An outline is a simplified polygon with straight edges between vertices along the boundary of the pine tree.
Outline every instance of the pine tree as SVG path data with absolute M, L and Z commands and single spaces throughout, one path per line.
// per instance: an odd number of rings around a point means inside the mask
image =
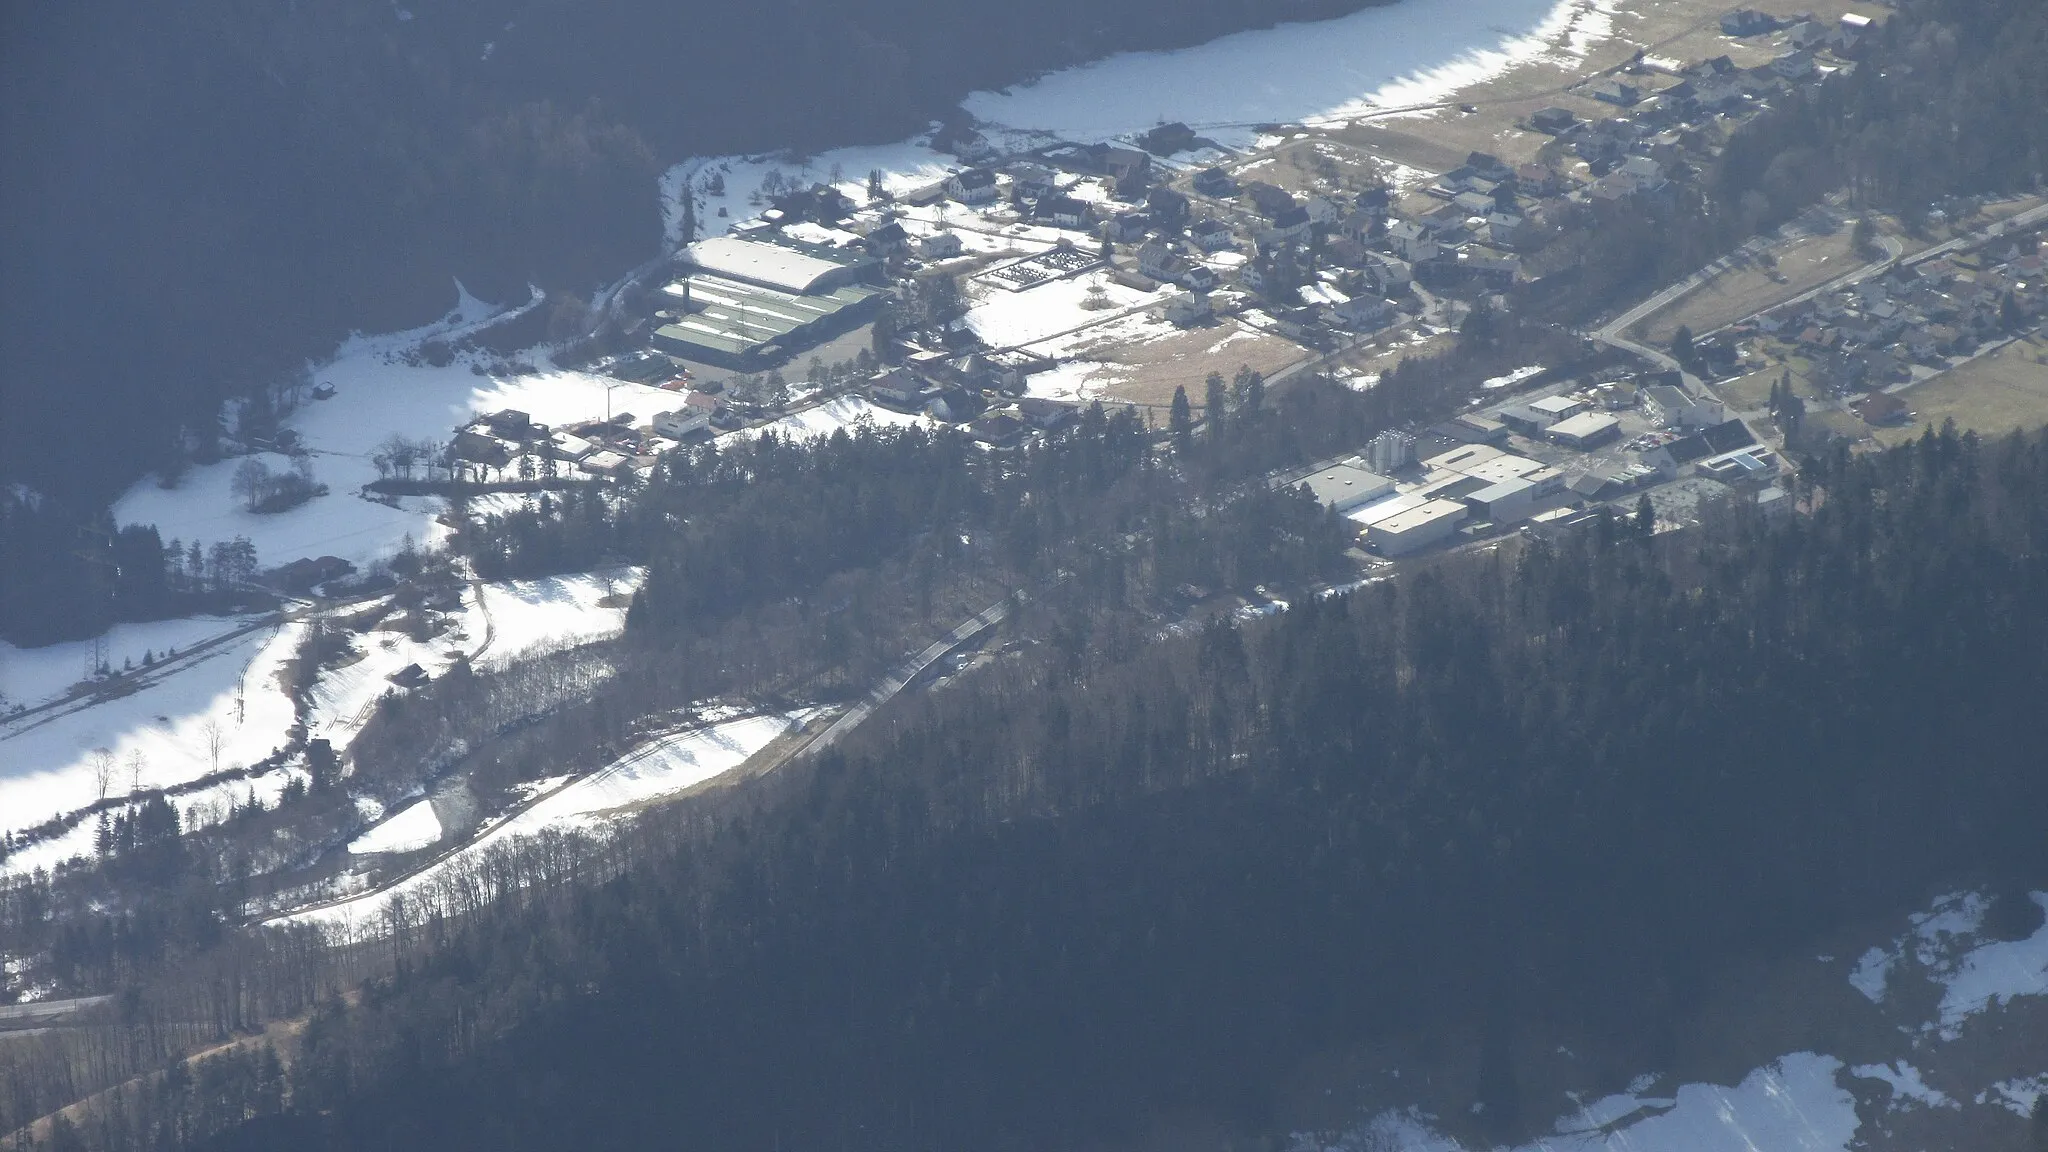
M 1693 336 L 1689 326 L 1681 325 L 1672 335 L 1671 353 L 1674 359 L 1684 368 L 1690 369 L 1694 361 L 1695 355 Z
M 1645 493 L 1640 497 L 1635 510 L 1632 527 L 1638 536 L 1646 539 L 1654 534 L 1655 524 L 1655 511 L 1649 495 Z
M 1175 452 L 1184 458 L 1192 452 L 1192 419 L 1191 406 L 1184 387 L 1177 386 L 1171 402 L 1169 428 Z
M 1207 378 L 1204 417 L 1207 428 L 1207 439 L 1212 448 L 1220 446 L 1224 441 L 1226 432 L 1228 400 L 1226 385 L 1221 374 L 1212 372 Z

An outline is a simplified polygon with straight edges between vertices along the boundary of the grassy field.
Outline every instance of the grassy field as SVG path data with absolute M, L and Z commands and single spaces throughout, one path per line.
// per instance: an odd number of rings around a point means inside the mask
M 1244 365 L 1268 375 L 1311 354 L 1300 345 L 1227 320 L 1212 328 L 1197 328 L 1160 339 L 1102 349 L 1092 354 L 1107 364 L 1098 379 L 1103 384 L 1102 399 L 1166 409 L 1176 388 L 1184 387 L 1197 410 L 1202 406 L 1207 376 L 1213 371 L 1230 379 Z
M 1512 165 L 1532 161 L 1551 137 L 1518 127 L 1533 111 L 1553 105 L 1569 109 L 1584 119 L 1604 119 L 1621 111 L 1591 98 L 1585 91 L 1590 80 L 1628 64 L 1639 49 L 1654 59 L 1685 64 L 1725 54 L 1741 67 L 1761 66 L 1782 50 L 1778 36 L 1735 40 L 1720 35 L 1717 21 L 1730 7 L 1721 0 L 1626 0 L 1610 17 L 1612 33 L 1562 51 L 1555 47 L 1492 78 L 1454 92 L 1447 107 L 1381 117 L 1317 129 L 1311 134 L 1389 162 L 1433 173 L 1457 166 L 1470 151 L 1490 152 Z M 1815 4 L 1767 4 L 1763 8 L 1782 16 L 1809 11 L 1815 19 L 1831 23 L 1848 11 L 1882 19 L 1886 9 L 1872 3 L 1825 0 Z M 1650 72 L 1632 78 L 1641 86 L 1655 91 L 1676 82 L 1673 77 Z M 1600 29 L 1595 18 L 1575 27 L 1572 39 L 1583 41 Z M 1460 103 L 1475 107 L 1471 114 L 1459 111 Z
M 1734 269 L 1708 282 L 1663 311 L 1647 319 L 1647 341 L 1660 347 L 1666 345 L 1679 326 L 1689 326 L 1695 334 L 1704 334 L 1799 295 L 1863 265 L 1865 261 L 1853 251 L 1848 229 L 1834 235 L 1801 239 L 1776 250 L 1776 267 L 1767 268 L 1760 264 Z
M 1919 435 L 1924 427 L 1953 419 L 1959 427 L 1990 435 L 2048 424 L 2048 334 L 2037 333 L 1899 394 L 1914 410 L 1911 424 L 1872 430 L 1877 442 L 1890 445 Z

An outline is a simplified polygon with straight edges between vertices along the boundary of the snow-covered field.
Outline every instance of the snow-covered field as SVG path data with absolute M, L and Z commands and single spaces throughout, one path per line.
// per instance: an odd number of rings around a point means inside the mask
M 294 709 L 277 676 L 296 649 L 303 625 L 256 630 L 203 654 L 131 694 L 83 708 L 0 726 L 0 830 L 21 830 L 101 798 L 95 762 L 103 758 L 110 766 L 107 795 L 126 795 L 138 784 L 145 789 L 177 785 L 221 769 L 248 766 L 285 744 Z M 9 871 L 32 866 L 30 853 L 20 853 L 0 866 Z
M 841 429 L 851 430 L 864 424 L 880 427 L 885 426 L 932 425 L 927 417 L 900 412 L 875 405 L 860 395 L 843 395 L 822 404 L 793 413 L 762 426 L 726 434 L 732 437 L 756 436 L 766 432 L 797 439 L 806 439 L 829 435 Z
M 443 829 L 429 799 L 422 798 L 374 826 L 348 845 L 348 853 L 359 855 L 408 852 L 429 846 L 442 838 Z
M 1609 33 L 1609 0 L 1466 0 L 1454 6 L 1437 0 L 1366 8 L 1347 17 L 1241 33 L 1183 50 L 1116 55 L 1000 92 L 973 93 L 963 105 L 977 119 L 1018 131 L 1091 142 L 1144 133 L 1163 119 L 1179 120 L 1228 147 L 1250 146 L 1260 124 L 1335 123 L 1378 112 L 1441 101 L 1458 88 L 1494 77 L 1515 64 L 1549 55 L 1574 60 Z
M 985 342 L 998 348 L 1028 345 L 1078 329 L 1104 323 L 1120 311 L 1164 298 L 1162 294 L 1147 294 L 1114 282 L 1106 273 L 1099 271 L 1052 281 L 1018 292 L 992 288 L 968 313 L 967 323 Z M 1092 296 L 1107 307 L 1086 307 Z
M 253 541 L 260 564 L 268 568 L 304 556 L 335 555 L 360 565 L 395 554 L 407 536 L 422 544 L 439 540 L 446 532 L 435 520 L 444 508 L 438 499 L 408 498 L 394 506 L 358 496 L 358 489 L 380 477 L 372 458 L 391 435 L 442 440 L 473 414 L 513 407 L 548 425 L 603 418 L 607 412 L 631 412 L 643 420 L 678 405 L 675 393 L 578 372 L 553 370 L 510 377 L 479 375 L 471 359 L 460 358 L 444 368 L 409 362 L 406 354 L 428 339 L 470 330 L 504 312 L 465 296 L 461 306 L 443 322 L 410 332 L 350 339 L 331 362 L 314 368 L 314 380 L 335 385 L 333 398 L 308 402 L 286 420 L 311 448 L 314 476 L 331 492 L 288 512 L 260 515 L 248 512 L 229 490 L 239 458 L 191 469 L 176 489 L 166 490 L 145 479 L 117 501 L 113 513 L 120 524 L 155 524 L 163 538 L 212 542 L 243 536 Z M 285 457 L 267 460 L 275 470 L 289 469 Z
M 481 667 L 501 667 L 522 654 L 544 648 L 569 646 L 611 638 L 623 631 L 626 605 L 645 577 L 645 568 L 631 566 L 595 572 L 491 583 L 482 586 L 483 606 L 489 621 L 490 647 L 477 659 Z
M 558 788 L 537 803 L 493 825 L 460 850 L 389 888 L 274 920 L 320 924 L 332 927 L 369 926 L 393 895 L 412 897 L 429 892 L 450 869 L 516 837 L 531 836 L 546 830 L 587 830 L 601 827 L 610 813 L 686 790 L 737 767 L 804 718 L 800 714 L 759 716 L 728 721 L 668 737 L 630 754 L 603 769 Z M 372 829 L 366 840 L 425 804 L 424 800 Z M 423 826 L 425 820 L 415 815 L 414 822 Z M 416 835 L 424 828 L 407 828 Z
M 162 658 L 173 649 L 182 652 L 203 641 L 231 632 L 249 621 L 245 618 L 199 616 L 174 620 L 113 625 L 97 642 L 89 639 L 24 650 L 0 640 L 0 702 L 30 706 L 58 696 L 89 675 L 96 655 L 114 672 L 142 666 L 146 657 Z

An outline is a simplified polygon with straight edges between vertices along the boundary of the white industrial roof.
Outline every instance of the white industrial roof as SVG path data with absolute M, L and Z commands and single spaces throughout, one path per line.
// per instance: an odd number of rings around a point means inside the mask
M 1464 475 L 1494 483 L 1526 477 L 1542 471 L 1547 466 L 1540 461 L 1514 454 L 1497 454 L 1492 458 L 1471 466 L 1460 468 L 1454 466 L 1451 470 L 1462 472 Z
M 1370 525 L 1375 533 L 1395 535 L 1425 527 L 1447 518 L 1463 518 L 1469 509 L 1462 503 L 1453 500 L 1437 499 L 1401 512 Z
M 779 245 L 720 235 L 697 242 L 687 247 L 685 255 L 690 262 L 707 271 L 796 293 L 809 293 L 820 279 L 841 269 L 842 265 Z
M 1541 398 L 1530 402 L 1526 406 L 1539 412 L 1554 416 L 1560 416 L 1575 412 L 1585 407 L 1583 402 L 1566 395 L 1558 395 Z
M 1341 512 L 1394 491 L 1396 486 L 1393 481 L 1368 470 L 1349 463 L 1341 463 L 1315 474 L 1303 482 L 1320 502 L 1333 506 Z
M 1597 435 L 1619 425 L 1619 420 L 1613 416 L 1595 412 L 1584 412 L 1561 421 L 1548 430 L 1551 435 L 1582 439 Z
M 1474 444 L 1463 447 L 1425 459 L 1422 464 L 1428 469 L 1445 469 L 1461 472 L 1469 472 L 1472 468 L 1505 454 L 1499 449 L 1488 445 Z

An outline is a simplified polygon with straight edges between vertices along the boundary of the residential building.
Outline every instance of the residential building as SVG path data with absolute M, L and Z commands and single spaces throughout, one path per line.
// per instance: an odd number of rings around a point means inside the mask
M 950 232 L 940 232 L 917 241 L 918 253 L 924 260 L 939 260 L 950 259 L 963 255 L 965 245 L 958 235 Z
M 1214 198 L 1226 198 L 1236 194 L 1238 187 L 1235 181 L 1220 168 L 1210 167 L 1198 172 L 1192 182 L 1192 186 L 1197 193 Z
M 1618 80 L 1608 80 L 1594 86 L 1589 92 L 1592 99 L 1619 106 L 1628 107 L 1639 103 L 1642 98 L 1642 91 L 1637 85 Z
M 1386 234 L 1387 241 L 1397 255 L 1412 264 L 1434 258 L 1438 250 L 1436 242 L 1431 232 L 1414 221 L 1402 220 L 1390 225 Z
M 1559 107 L 1548 107 L 1532 113 L 1529 119 L 1530 126 L 1537 131 L 1552 135 L 1559 135 L 1571 129 L 1577 123 L 1577 117 L 1569 110 Z
M 1231 247 L 1235 236 L 1228 225 L 1211 218 L 1205 218 L 1195 222 L 1189 229 L 1189 236 L 1198 247 L 1206 251 L 1217 251 Z
M 970 168 L 955 174 L 949 178 L 946 185 L 947 193 L 951 198 L 962 203 L 973 205 L 990 203 L 997 199 L 999 194 L 995 174 L 989 170 L 980 168 Z
M 1164 314 L 1169 323 L 1185 328 L 1206 324 L 1215 318 L 1210 296 L 1204 293 L 1189 293 L 1175 296 L 1167 303 Z

